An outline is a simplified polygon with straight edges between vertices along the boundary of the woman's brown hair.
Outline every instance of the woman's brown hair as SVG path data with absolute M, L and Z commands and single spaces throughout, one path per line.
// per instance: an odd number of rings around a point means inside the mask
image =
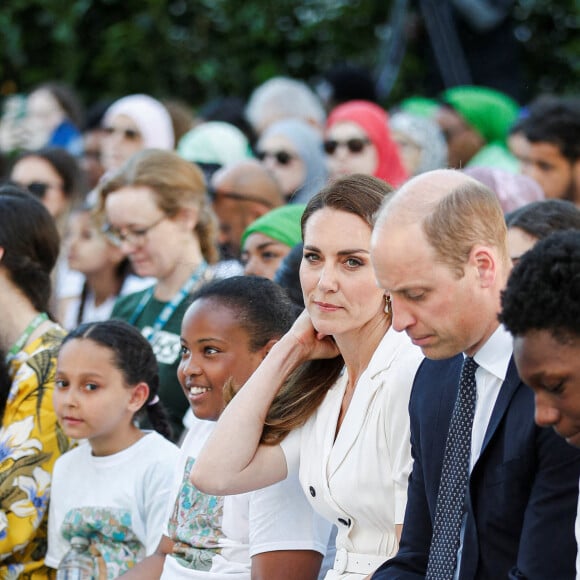
M 332 359 L 310 360 L 303 364 L 288 377 L 272 404 L 265 421 L 261 442 L 267 444 L 276 444 L 282 441 L 290 431 L 304 424 L 322 402 L 327 392 L 334 384 L 344 368 L 344 358 L 340 355 Z M 325 208 L 329 208 L 359 216 L 372 228 L 384 197 L 392 191 L 391 185 L 375 177 L 359 174 L 355 174 L 338 179 L 325 187 L 309 201 L 302 217 L 301 223 L 303 238 L 307 222 L 314 213 Z M 345 232 L 335 232 L 339 236 Z
M 219 258 L 217 246 L 217 220 L 208 201 L 203 173 L 196 165 L 185 160 L 172 151 L 148 149 L 135 154 L 114 174 L 99 187 L 99 204 L 97 210 L 99 214 L 103 215 L 106 197 L 111 193 L 127 186 L 145 186 L 153 191 L 159 208 L 169 217 L 175 216 L 181 208 L 195 206 L 198 210 L 198 219 L 194 230 L 198 237 L 202 254 L 208 263 L 216 263 Z

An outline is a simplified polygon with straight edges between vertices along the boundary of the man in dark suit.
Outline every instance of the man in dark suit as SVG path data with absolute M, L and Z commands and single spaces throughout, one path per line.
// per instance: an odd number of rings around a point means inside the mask
M 533 393 L 522 383 L 513 364 L 511 335 L 499 324 L 500 294 L 506 283 L 511 266 L 507 250 L 505 221 L 497 198 L 489 189 L 459 172 L 444 170 L 423 174 L 411 180 L 385 202 L 374 231 L 372 256 L 378 281 L 391 297 L 394 329 L 406 332 L 427 356 L 416 376 L 410 402 L 411 438 L 414 466 L 409 482 L 408 501 L 399 552 L 372 575 L 374 580 L 423 578 L 447 580 L 526 578 L 549 580 L 574 578 L 576 549 L 574 527 L 580 469 L 580 452 L 566 445 L 550 430 L 535 426 Z M 463 373 L 464 359 L 474 365 L 471 377 L 473 396 L 471 414 L 464 412 L 463 392 L 471 380 Z M 465 482 L 457 475 L 462 469 L 453 463 L 464 458 Z M 465 453 L 452 453 L 458 438 Z

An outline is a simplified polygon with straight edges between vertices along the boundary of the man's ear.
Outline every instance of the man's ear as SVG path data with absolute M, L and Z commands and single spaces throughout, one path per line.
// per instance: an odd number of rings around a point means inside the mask
M 4 255 L 4 248 L 0 246 L 0 262 L 1 262 Z
M 499 259 L 496 252 L 490 247 L 482 245 L 477 245 L 472 248 L 470 256 L 470 260 L 477 269 L 479 280 L 482 287 L 491 287 L 497 278 Z

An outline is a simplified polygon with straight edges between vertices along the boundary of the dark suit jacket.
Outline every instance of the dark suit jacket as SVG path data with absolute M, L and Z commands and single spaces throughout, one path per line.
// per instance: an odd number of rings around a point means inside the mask
M 532 391 L 521 382 L 512 358 L 489 423 L 480 455 L 471 473 L 467 501 L 467 515 L 459 579 L 497 580 L 503 578 L 527 578 L 535 580 L 571 580 L 575 578 L 575 560 L 577 549 L 574 533 L 580 471 L 580 451 L 570 446 L 551 429 L 541 428 L 534 423 L 534 399 Z M 463 356 L 459 355 L 450 359 L 436 361 L 425 358 L 416 375 L 410 400 L 411 436 L 414 465 L 409 481 L 408 500 L 400 548 L 396 557 L 382 565 L 373 576 L 373 580 L 416 579 L 425 576 L 446 438 L 456 396 Z

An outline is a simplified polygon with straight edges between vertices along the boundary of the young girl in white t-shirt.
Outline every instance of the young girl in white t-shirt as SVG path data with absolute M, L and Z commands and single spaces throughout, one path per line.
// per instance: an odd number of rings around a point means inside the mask
M 107 578 L 112 579 L 125 572 L 154 551 L 160 539 L 174 469 L 179 449 L 166 438 L 170 435 L 167 419 L 157 396 L 159 383 L 157 363 L 150 345 L 137 329 L 122 321 L 112 320 L 103 322 L 83 324 L 71 332 L 64 340 L 59 353 L 55 379 L 54 408 L 64 432 L 70 438 L 87 441 L 61 457 L 55 464 L 49 512 L 49 533 L 46 565 L 56 568 L 69 547 L 69 540 L 76 536 L 88 537 L 101 569 L 106 565 Z M 156 431 L 144 432 L 136 425 L 135 416 L 144 410 Z

